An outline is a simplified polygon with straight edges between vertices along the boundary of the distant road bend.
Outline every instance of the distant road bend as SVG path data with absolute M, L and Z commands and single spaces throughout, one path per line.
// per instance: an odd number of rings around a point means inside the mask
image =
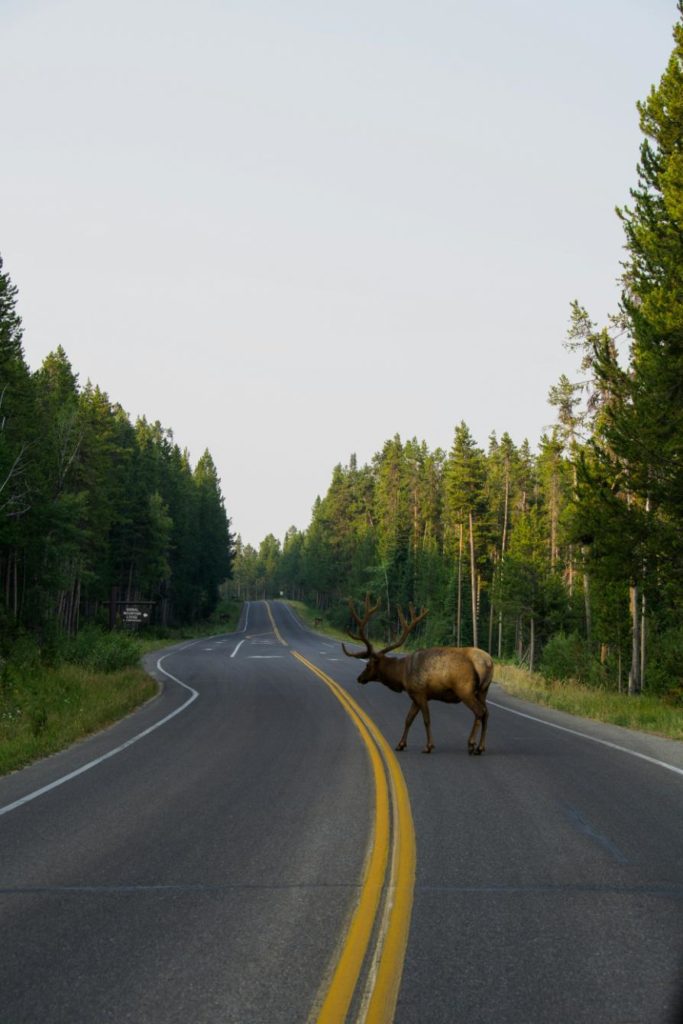
M 679 1024 L 683 1017 L 683 745 L 588 723 L 524 704 L 492 688 L 487 754 L 471 759 L 466 750 L 472 715 L 461 706 L 431 705 L 436 751 L 426 758 L 416 721 L 406 752 L 394 754 L 407 709 L 406 699 L 376 684 L 356 685 L 359 663 L 344 657 L 339 644 L 306 629 L 284 602 L 246 603 L 237 633 L 184 643 L 147 659 L 147 669 L 163 683 L 161 695 L 116 726 L 0 781 L 0 1023 L 58 1024 L 204 1022 L 248 1024 L 339 1024 L 349 1022 L 416 1024 Z

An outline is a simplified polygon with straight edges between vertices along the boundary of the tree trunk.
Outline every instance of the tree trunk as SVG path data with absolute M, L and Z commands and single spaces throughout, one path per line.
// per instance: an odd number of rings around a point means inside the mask
M 509 507 L 509 492 L 510 488 L 509 471 L 509 465 L 506 461 L 504 504 L 504 515 L 502 536 L 499 581 L 500 596 L 502 600 L 502 596 L 504 564 L 506 548 Z M 498 658 L 501 658 L 502 653 L 503 615 L 502 602 L 499 607 L 498 620 Z
M 530 634 L 529 657 L 529 672 L 532 672 L 534 667 L 535 645 L 535 623 L 534 616 L 531 614 L 530 621 Z
M 592 614 L 591 605 L 590 582 L 588 573 L 584 572 L 583 579 L 585 616 L 586 636 L 589 647 L 592 639 Z
M 502 657 L 502 643 L 503 623 L 503 619 L 502 610 L 499 610 L 498 619 L 498 636 L 497 651 L 497 655 L 499 659 Z
M 76 581 L 74 607 L 74 617 L 73 630 L 74 634 L 78 632 L 80 620 L 81 579 L 79 574 Z
M 641 690 L 645 688 L 646 652 L 646 599 L 644 591 L 641 598 L 641 620 L 640 651 L 640 684 Z
M 472 626 L 473 646 L 478 648 L 477 599 L 477 584 L 475 572 L 475 560 L 473 530 L 473 519 L 471 511 L 469 517 L 470 553 L 471 594 L 472 600 L 472 617 L 473 621 Z
M 550 563 L 551 569 L 554 569 L 558 559 L 558 509 L 559 505 L 557 471 L 556 467 L 553 467 L 553 474 L 551 482 L 550 509 Z
M 15 548 L 13 560 L 13 609 L 15 620 L 18 616 L 18 563 L 17 552 Z
M 389 585 L 388 574 L 386 564 L 383 564 L 383 568 L 385 581 L 385 588 L 387 604 L 387 621 L 389 621 L 390 615 L 390 598 Z
M 459 541 L 458 566 L 457 589 L 456 633 L 456 646 L 461 647 L 462 602 L 462 565 L 463 543 L 463 523 L 460 524 Z
M 629 674 L 628 689 L 629 695 L 638 695 L 641 690 L 641 677 L 640 673 L 641 661 L 640 628 L 640 613 L 638 596 L 638 585 L 634 583 L 630 587 L 630 610 L 632 626 L 632 651 L 631 668 Z

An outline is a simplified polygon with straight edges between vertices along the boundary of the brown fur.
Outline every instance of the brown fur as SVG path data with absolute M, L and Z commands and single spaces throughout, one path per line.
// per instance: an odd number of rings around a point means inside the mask
M 396 749 L 401 750 L 406 748 L 408 732 L 417 713 L 421 710 L 426 732 L 426 745 L 423 752 L 430 753 L 434 748 L 428 702 L 434 700 L 450 703 L 462 702 L 473 711 L 475 719 L 468 741 L 469 754 L 480 754 L 484 752 L 488 718 L 486 698 L 493 673 L 493 661 L 487 653 L 477 648 L 437 647 L 397 657 L 381 654 L 371 654 L 366 667 L 358 678 L 358 682 L 365 683 L 375 679 L 396 692 L 406 691 L 412 702 L 406 718 L 404 731 Z M 478 728 L 480 732 L 478 745 L 475 738 Z
M 404 630 L 399 640 L 380 651 L 375 651 L 366 636 L 365 627 L 378 606 L 371 608 L 366 597 L 364 619 L 359 617 L 352 602 L 348 602 L 359 628 L 359 634 L 349 634 L 352 638 L 365 644 L 365 652 L 349 652 L 342 643 L 343 651 L 349 656 L 367 659 L 367 665 L 357 679 L 359 683 L 378 681 L 395 692 L 406 691 L 412 702 L 406 718 L 404 730 L 396 749 L 402 750 L 406 748 L 408 732 L 418 712 L 422 712 L 426 733 L 425 753 L 430 753 L 434 748 L 428 703 L 432 699 L 450 703 L 462 702 L 474 713 L 475 719 L 468 740 L 468 753 L 473 754 L 484 754 L 488 719 L 487 694 L 493 675 L 493 661 L 488 653 L 476 647 L 435 647 L 392 658 L 385 652 L 401 645 L 418 622 L 427 615 L 426 609 L 418 617 L 412 607 L 410 623 L 398 612 Z M 477 730 L 480 738 L 476 743 Z

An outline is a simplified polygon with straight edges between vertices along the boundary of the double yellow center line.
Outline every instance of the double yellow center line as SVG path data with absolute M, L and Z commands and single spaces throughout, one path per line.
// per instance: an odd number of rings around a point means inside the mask
M 328 987 L 322 996 L 315 1020 L 317 1024 L 344 1024 L 362 972 L 366 966 L 364 991 L 357 1001 L 356 1024 L 390 1024 L 394 1016 L 404 961 L 412 908 L 415 870 L 415 838 L 408 794 L 401 770 L 392 750 L 375 724 L 339 684 L 295 650 L 292 655 L 327 685 L 354 723 L 367 747 L 373 772 L 375 795 L 375 818 L 373 834 L 357 905 L 350 919 Z M 370 943 L 374 938 L 374 949 L 370 952 Z

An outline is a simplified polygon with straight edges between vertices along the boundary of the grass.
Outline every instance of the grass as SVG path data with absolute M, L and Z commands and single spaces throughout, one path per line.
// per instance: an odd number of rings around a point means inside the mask
M 240 602 L 224 602 L 212 620 L 188 628 L 159 630 L 152 632 L 105 632 L 88 626 L 75 637 L 63 639 L 52 651 L 41 650 L 30 637 L 22 637 L 14 645 L 5 663 L 0 657 L 0 775 L 19 769 L 119 720 L 157 693 L 157 684 L 139 665 L 141 654 L 188 639 L 235 630 L 241 608 Z
M 0 775 L 18 769 L 37 759 L 58 751 L 86 735 L 113 723 L 156 694 L 158 684 L 136 665 L 107 672 L 95 672 L 85 666 L 67 663 L 54 668 L 43 668 L 24 673 L 13 673 L 12 681 L 4 680 L 0 696 Z
M 517 665 L 500 662 L 496 662 L 494 679 L 511 695 L 576 715 L 628 728 L 656 734 L 675 740 L 683 740 L 683 709 L 663 697 L 645 692 L 638 696 L 631 696 L 602 688 L 586 686 L 574 681 L 547 681 L 539 673 L 530 673 Z

